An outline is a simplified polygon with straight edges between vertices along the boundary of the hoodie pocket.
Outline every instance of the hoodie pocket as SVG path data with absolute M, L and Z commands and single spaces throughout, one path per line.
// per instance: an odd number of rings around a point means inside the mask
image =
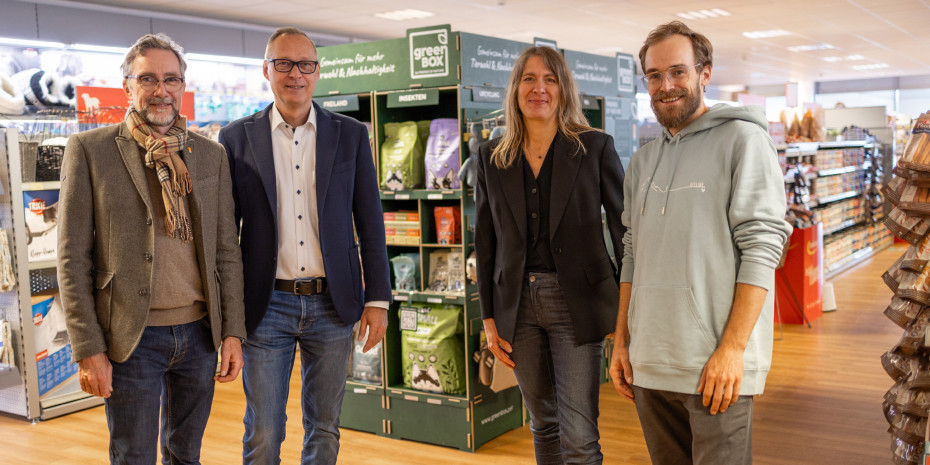
M 633 291 L 631 298 L 630 326 L 631 332 L 630 356 L 632 362 L 642 364 L 668 366 L 701 370 L 717 346 L 716 340 L 708 330 L 697 305 L 691 289 L 687 287 L 655 286 L 638 286 Z

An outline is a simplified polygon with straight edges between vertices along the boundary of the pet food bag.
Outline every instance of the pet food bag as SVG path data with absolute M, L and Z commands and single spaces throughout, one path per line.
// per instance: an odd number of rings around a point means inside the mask
M 436 206 L 434 210 L 437 243 L 441 245 L 461 244 L 461 206 Z
M 449 394 L 464 394 L 466 381 L 465 372 L 464 346 L 461 337 L 463 330 L 462 306 L 437 304 L 432 306 L 403 306 L 399 308 L 404 385 L 411 388 L 424 391 Z
M 415 253 L 406 253 L 393 257 L 391 261 L 394 273 L 394 289 L 400 291 L 405 291 L 410 292 L 419 290 L 419 255 Z
M 382 144 L 380 153 L 381 167 L 381 185 L 383 189 L 395 191 L 419 188 L 423 186 L 423 152 L 422 147 L 418 142 L 417 123 L 412 121 L 397 123 L 384 123 L 385 139 Z
M 380 384 L 382 379 L 382 366 L 381 359 L 382 345 L 381 341 L 366 353 L 363 350 L 368 338 L 361 341 L 358 340 L 359 324 L 356 322 L 353 332 L 353 349 L 350 361 L 350 378 L 356 381 L 373 384 Z
M 440 190 L 445 189 L 461 189 L 461 182 L 457 177 L 460 165 L 459 149 L 460 145 L 459 124 L 457 119 L 441 118 L 433 120 L 430 125 L 430 133 L 427 144 L 425 157 L 426 179 L 426 189 Z

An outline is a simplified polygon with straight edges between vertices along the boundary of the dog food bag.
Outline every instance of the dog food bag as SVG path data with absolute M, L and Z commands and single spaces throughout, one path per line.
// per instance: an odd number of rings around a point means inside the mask
M 383 189 L 395 191 L 418 188 L 423 186 L 423 152 L 418 143 L 417 123 L 410 121 L 398 123 L 384 123 L 385 139 L 382 144 L 380 153 L 381 175 L 381 185 Z
M 461 337 L 463 329 L 462 307 L 453 305 L 436 305 L 434 306 L 403 306 L 399 308 L 404 385 L 414 389 L 430 392 L 450 394 L 460 394 L 465 392 L 465 364 L 464 347 Z
M 350 365 L 351 369 L 350 376 L 352 380 L 372 384 L 380 384 L 382 379 L 382 365 L 381 361 L 382 343 L 377 344 L 366 353 L 363 350 L 368 338 L 358 341 L 359 324 L 357 322 L 353 331 L 353 348 Z
M 449 262 L 449 250 L 440 250 L 429 253 L 429 262 L 430 266 L 429 273 L 428 290 L 432 292 L 448 292 Z
M 460 134 L 458 120 L 449 118 L 433 119 L 430 125 L 430 133 L 427 145 L 425 158 L 426 180 L 427 189 L 441 190 L 446 189 L 461 189 L 461 182 L 457 177 L 460 167 L 459 149 L 460 145 Z

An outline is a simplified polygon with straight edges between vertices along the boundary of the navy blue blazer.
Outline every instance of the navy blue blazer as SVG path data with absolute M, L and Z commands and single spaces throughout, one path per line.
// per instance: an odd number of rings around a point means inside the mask
M 317 114 L 316 167 L 317 204 L 319 221 L 319 234 L 327 282 L 336 310 L 345 323 L 352 324 L 360 320 L 365 301 L 392 301 L 392 296 L 380 195 L 367 130 L 364 125 L 352 118 L 325 110 L 313 102 Z M 255 114 L 230 123 L 219 132 L 219 141 L 226 149 L 232 178 L 235 212 L 244 267 L 244 290 L 246 329 L 250 333 L 259 325 L 270 302 L 274 286 L 278 245 L 277 197 L 270 122 L 272 104 Z M 363 277 L 359 257 L 359 247 L 365 264 Z M 353 232 L 353 219 L 358 238 L 357 243 Z

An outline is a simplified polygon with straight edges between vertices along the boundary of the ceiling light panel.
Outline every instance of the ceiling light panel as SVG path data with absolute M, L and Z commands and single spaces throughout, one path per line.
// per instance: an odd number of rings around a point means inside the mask
M 789 32 L 784 30 L 778 30 L 753 31 L 751 32 L 743 32 L 742 35 L 748 38 L 755 39 L 761 39 L 777 37 L 793 35 Z
M 821 50 L 834 49 L 835 47 L 830 44 L 824 43 L 818 44 L 812 44 L 796 46 L 788 47 L 788 50 L 794 52 L 812 51 Z
M 397 21 L 401 21 L 417 19 L 422 19 L 434 16 L 434 13 L 421 10 L 411 9 L 405 9 L 399 10 L 373 14 L 375 16 L 383 19 L 387 19 Z
M 678 13 L 676 15 L 677 17 L 688 20 L 697 19 L 706 19 L 731 16 L 731 13 L 725 10 L 718 8 L 714 8 L 712 9 L 706 9 L 696 10 Z
M 876 63 L 874 64 L 862 65 L 852 66 L 853 69 L 861 71 L 875 70 L 880 69 L 888 68 L 889 66 L 888 64 L 880 63 Z

